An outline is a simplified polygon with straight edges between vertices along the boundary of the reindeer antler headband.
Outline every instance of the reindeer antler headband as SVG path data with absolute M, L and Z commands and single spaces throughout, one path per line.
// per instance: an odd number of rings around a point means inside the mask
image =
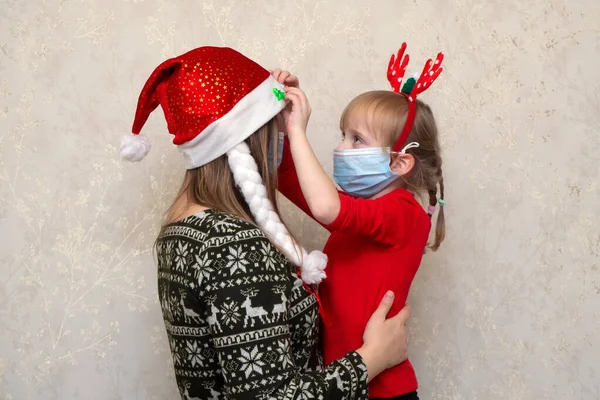
M 401 46 L 396 55 L 392 54 L 388 67 L 387 78 L 394 92 L 404 95 L 408 99 L 409 107 L 407 118 L 403 129 L 396 143 L 393 148 L 393 152 L 400 152 L 406 141 L 414 123 L 417 108 L 415 99 L 418 95 L 428 89 L 441 73 L 443 69 L 441 65 L 444 57 L 443 53 L 439 52 L 434 63 L 433 59 L 428 59 L 418 79 L 409 78 L 402 88 L 402 82 L 410 57 L 405 53 L 407 45 L 404 41 Z

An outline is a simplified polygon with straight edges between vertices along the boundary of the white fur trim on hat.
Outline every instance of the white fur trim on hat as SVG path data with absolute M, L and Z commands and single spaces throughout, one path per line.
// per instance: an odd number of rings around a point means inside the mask
M 275 116 L 286 106 L 285 100 L 278 100 L 273 91 L 274 87 L 283 91 L 283 86 L 270 75 L 267 79 L 245 96 L 226 114 L 211 124 L 192 140 L 178 146 L 179 150 L 185 154 L 187 169 L 197 168 L 210 162 L 225 154 L 247 138 Z
M 280 219 L 269 199 L 256 163 L 250 152 L 249 148 L 245 142 L 241 142 L 231 150 L 227 152 L 229 164 L 232 171 L 235 182 L 240 189 L 258 225 L 269 239 L 273 243 L 279 247 L 286 257 L 296 265 L 301 267 L 302 280 L 308 284 L 318 284 L 326 277 L 325 270 L 327 263 L 327 256 L 318 250 L 309 253 L 294 240 Z

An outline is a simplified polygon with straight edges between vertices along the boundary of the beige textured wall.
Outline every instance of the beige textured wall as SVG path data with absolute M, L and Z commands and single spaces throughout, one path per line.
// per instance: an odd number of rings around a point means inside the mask
M 152 69 L 163 59 L 200 45 L 231 45 L 269 67 L 285 66 L 299 75 L 314 108 L 309 137 L 325 167 L 331 169 L 331 150 L 338 140 L 337 119 L 346 101 L 364 90 L 387 87 L 384 74 L 389 55 L 406 39 L 417 69 L 440 49 L 446 52 L 446 72 L 424 99 L 434 106 L 443 137 L 447 190 L 448 240 L 438 254 L 427 255 L 412 291 L 411 354 L 421 382 L 423 399 L 600 399 L 600 222 L 599 218 L 600 100 L 600 3 L 596 0 L 557 1 L 394 0 L 202 0 L 2 0 L 0 10 L 0 399 L 163 399 L 176 397 L 167 342 L 156 298 L 155 269 L 150 249 L 161 214 L 177 187 L 183 162 L 170 144 L 160 114 L 154 115 L 145 129 L 155 146 L 148 159 L 139 165 L 122 165 L 117 156 L 118 135 L 129 131 L 139 90 Z M 324 232 L 288 206 L 285 215 L 307 247 L 323 246 Z

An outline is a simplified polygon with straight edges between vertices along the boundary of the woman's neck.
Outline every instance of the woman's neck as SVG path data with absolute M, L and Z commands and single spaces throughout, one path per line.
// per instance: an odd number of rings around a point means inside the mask
M 184 196 L 180 196 L 173 204 L 168 213 L 166 224 L 171 223 L 179 221 L 191 216 L 207 210 L 210 208 L 199 204 L 194 203 L 190 203 Z

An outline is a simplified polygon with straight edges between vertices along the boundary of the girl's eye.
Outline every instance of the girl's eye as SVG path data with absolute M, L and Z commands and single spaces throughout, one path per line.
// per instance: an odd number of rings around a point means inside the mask
M 361 139 L 359 137 L 355 137 L 354 139 L 354 143 L 357 144 L 361 144 L 363 143 Z

